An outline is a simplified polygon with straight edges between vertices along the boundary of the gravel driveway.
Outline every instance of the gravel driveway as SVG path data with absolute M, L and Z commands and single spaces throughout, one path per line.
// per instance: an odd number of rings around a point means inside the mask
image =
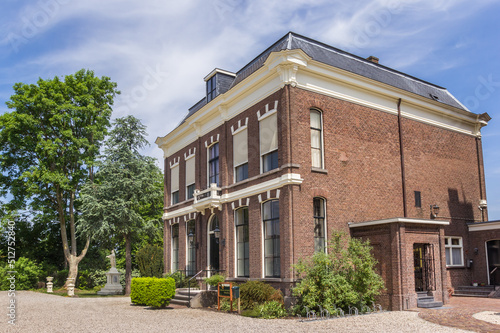
M 16 295 L 16 326 L 8 324 L 9 298 L 7 292 L 0 292 L 0 308 L 4 309 L 5 314 L 1 316 L 2 320 L 0 327 L 1 332 L 166 332 L 276 332 L 421 332 L 467 332 L 431 323 L 417 317 L 417 312 L 388 312 L 354 317 L 312 322 L 300 322 L 296 320 L 270 320 L 256 319 L 204 310 L 183 308 L 154 310 L 138 306 L 132 306 L 129 297 L 77 298 L 71 298 L 26 291 L 18 291 Z

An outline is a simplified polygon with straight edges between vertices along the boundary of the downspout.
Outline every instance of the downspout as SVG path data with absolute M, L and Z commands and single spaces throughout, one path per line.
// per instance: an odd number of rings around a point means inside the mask
M 399 140 L 400 152 L 401 168 L 402 184 L 403 202 L 403 206 L 404 218 L 408 217 L 407 214 L 407 206 L 406 187 L 405 172 L 404 153 L 403 138 L 402 127 L 401 104 L 402 100 L 403 99 L 399 98 L 397 106 L 398 112 L 398 122 Z
M 406 197 L 406 186 L 405 175 L 404 152 L 402 132 L 401 105 L 402 100 L 400 97 L 397 104 L 398 114 L 398 129 L 399 135 L 400 157 L 401 169 L 402 185 L 403 203 L 403 207 L 404 217 L 407 218 Z M 403 270 L 402 266 L 403 262 L 402 253 L 402 246 L 403 246 L 401 238 L 401 227 L 398 228 L 399 244 L 399 258 L 400 256 L 399 265 L 400 287 L 401 307 L 404 311 L 403 279 Z
M 481 145 L 480 140 L 481 140 L 480 136 L 476 136 L 475 140 L 476 142 L 476 148 L 478 167 L 479 186 L 480 194 L 480 200 L 483 200 L 483 196 L 482 175 L 481 169 L 482 163 L 482 149 L 480 152 Z M 481 222 L 484 222 L 485 219 L 484 214 L 484 208 L 480 207 L 481 213 Z
M 288 153 L 289 159 L 288 163 L 290 166 L 293 160 L 292 157 L 292 138 L 291 131 L 292 127 L 291 116 L 291 109 L 290 85 L 286 85 L 286 90 L 288 120 L 289 124 L 288 123 L 289 129 L 288 131 L 289 141 Z M 290 211 L 289 213 L 291 221 L 291 229 L 292 243 L 291 241 L 292 249 L 292 281 L 295 275 L 295 270 L 293 265 L 295 264 L 294 242 L 294 225 L 293 202 L 293 185 L 289 185 L 290 189 L 289 203 Z

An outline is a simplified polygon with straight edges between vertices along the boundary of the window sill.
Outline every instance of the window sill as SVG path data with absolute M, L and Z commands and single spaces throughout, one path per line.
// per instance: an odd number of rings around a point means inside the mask
M 326 174 L 328 174 L 328 170 L 326 169 L 319 168 L 313 167 L 311 168 L 311 172 L 321 173 Z
M 447 265 L 446 268 L 449 269 L 463 269 L 467 268 L 467 267 L 463 265 L 459 266 L 460 265 L 455 266 L 451 266 Z

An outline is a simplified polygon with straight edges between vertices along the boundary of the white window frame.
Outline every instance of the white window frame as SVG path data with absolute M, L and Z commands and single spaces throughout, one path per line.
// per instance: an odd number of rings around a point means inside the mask
M 445 266 L 450 267 L 463 267 L 464 265 L 463 244 L 463 239 L 462 237 L 454 236 L 449 236 L 445 237 L 445 254 L 448 252 L 447 249 L 451 249 L 449 251 L 450 256 L 449 260 L 450 262 L 449 266 L 448 264 Z M 460 250 L 461 264 L 453 264 L 453 253 L 452 249 L 456 249 L 459 248 Z M 456 245 L 452 245 L 452 239 L 458 239 L 460 244 Z M 446 261 L 446 257 L 445 255 L 445 259 Z
M 186 238 L 186 272 L 187 272 L 189 264 L 190 245 L 189 242 L 189 232 L 188 228 L 190 222 L 193 222 L 194 226 L 194 233 L 195 239 L 193 240 L 194 244 L 193 249 L 195 258 L 194 263 L 194 272 L 196 275 L 196 223 L 194 219 L 190 219 L 185 222 Z
M 327 228 L 327 201 L 324 197 L 316 196 L 317 197 L 313 197 L 313 221 L 314 219 L 314 199 L 319 199 L 322 201 L 323 207 L 324 216 L 323 219 L 324 239 L 324 253 L 328 253 L 327 248 L 328 248 L 327 243 L 327 237 L 328 233 Z M 314 229 L 314 224 L 313 227 Z
M 235 209 L 234 209 L 233 213 L 234 219 L 233 217 L 234 223 L 234 253 L 235 253 L 234 257 L 234 261 L 235 265 L 234 264 L 235 269 L 234 276 L 236 277 L 240 277 L 238 274 L 238 237 L 236 221 L 237 211 L 241 209 L 247 209 L 249 215 L 249 207 L 247 206 L 241 206 Z M 248 229 L 250 224 L 250 223 L 248 219 L 248 227 Z M 249 274 L 248 278 L 250 276 L 250 272 L 249 270 Z M 250 259 L 250 253 L 249 255 L 249 261 Z M 245 277 L 241 276 L 241 277 L 246 278 L 248 277 Z M 249 228 L 249 233 L 250 233 L 250 229 Z M 250 269 L 250 265 L 249 263 L 249 267 Z
M 244 125 L 239 128 L 232 133 L 233 139 L 233 183 L 241 182 L 242 181 L 248 179 L 248 170 L 247 173 L 247 178 L 242 180 L 237 181 L 236 178 L 236 169 L 239 167 L 245 165 L 243 164 L 247 164 L 247 171 L 248 169 L 248 162 L 249 164 L 248 157 L 248 146 L 247 149 L 247 157 L 246 162 L 241 163 L 237 165 L 234 162 L 234 136 L 244 131 L 247 131 L 247 145 L 248 143 L 248 129 L 247 125 Z
M 320 151 L 321 155 L 321 165 L 320 167 L 314 166 L 311 167 L 319 169 L 325 169 L 324 152 L 324 135 L 323 112 L 319 109 L 315 108 L 311 108 L 310 111 L 310 118 L 312 112 L 316 112 L 319 113 L 320 117 L 320 126 L 321 126 L 319 130 L 320 132 L 320 143 L 321 147 Z M 311 145 L 311 165 L 312 163 L 312 147 Z M 310 123 L 310 132 L 312 128 Z
M 260 174 L 264 173 L 264 167 L 263 156 L 269 154 L 270 154 L 276 151 L 279 151 L 279 136 L 278 125 L 276 129 L 276 130 L 278 138 L 277 148 L 264 153 L 262 153 L 260 142 L 261 136 L 261 129 L 260 122 L 265 119 L 276 114 L 276 118 L 277 116 L 277 109 L 272 109 L 274 110 L 270 110 L 261 116 L 260 117 L 258 113 L 259 129 L 259 147 L 260 167 Z M 273 170 L 279 169 L 279 165 L 278 164 L 278 168 L 274 169 Z M 268 170 L 270 171 L 265 171 L 267 172 L 272 171 L 272 170 Z M 278 119 L 275 120 L 278 122 Z M 278 162 L 279 164 L 279 159 Z
M 219 162 L 219 184 L 216 186 L 220 187 L 222 184 L 221 185 L 220 170 L 221 161 L 220 156 L 220 147 L 219 141 L 215 141 L 206 147 L 207 161 L 207 165 L 206 163 L 207 169 L 207 188 L 209 188 L 211 184 L 210 183 L 210 148 L 216 144 L 219 144 L 218 158 Z
M 180 251 L 179 242 L 179 224 L 173 224 L 171 227 L 171 271 L 172 273 L 178 271 L 179 269 L 179 249 Z M 178 231 L 177 236 L 177 267 L 175 271 L 173 271 L 174 261 L 174 243 L 173 241 L 174 237 L 173 233 L 174 227 L 177 227 Z
M 195 185 L 196 181 L 196 163 L 195 154 L 193 154 L 185 159 L 185 166 L 187 165 L 187 161 L 191 159 L 194 159 L 194 166 L 195 178 L 194 176 L 195 181 L 191 183 L 187 184 L 187 180 L 186 182 L 185 191 L 185 200 L 189 200 L 193 198 L 188 198 L 188 187 L 192 185 Z M 185 167 L 186 175 L 186 179 L 187 177 L 187 167 Z
M 279 222 L 279 227 L 280 231 L 279 235 L 280 243 L 280 257 L 279 255 L 280 261 L 280 276 L 266 276 L 266 260 L 265 243 L 266 237 L 265 233 L 266 229 L 265 230 L 264 211 L 264 205 L 271 201 L 278 201 L 278 206 L 280 198 L 269 198 L 268 200 L 261 202 L 261 222 L 260 220 L 261 228 L 261 235 L 262 235 L 261 239 L 262 257 L 262 278 L 269 279 L 282 278 L 281 271 L 282 267 L 282 256 L 281 251 L 282 245 L 282 241 L 281 234 L 282 236 L 281 219 L 281 211 L 278 224 Z M 273 271 L 274 269 L 274 262 L 273 264 Z

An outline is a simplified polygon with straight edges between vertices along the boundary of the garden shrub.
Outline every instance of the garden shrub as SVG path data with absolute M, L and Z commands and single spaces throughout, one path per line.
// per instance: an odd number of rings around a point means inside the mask
M 132 279 L 131 288 L 131 293 L 130 295 L 132 303 L 139 305 L 144 305 L 158 308 L 167 306 L 175 295 L 175 279 L 168 278 L 142 277 L 144 278 L 136 278 Z
M 142 277 L 162 277 L 163 271 L 163 250 L 159 246 L 155 246 L 150 244 L 145 244 L 141 249 L 136 252 L 136 262 L 138 266 L 140 273 Z
M 217 287 L 219 282 L 224 282 L 225 280 L 225 276 L 218 274 L 216 274 L 209 277 L 203 278 L 204 282 L 211 286 L 216 287 Z
M 77 279 L 76 288 L 84 290 L 89 290 L 93 289 L 95 285 L 90 273 L 88 270 L 79 270 Z
M 14 278 L 15 276 L 15 281 L 12 280 L 16 290 L 25 290 L 32 289 L 36 287 L 38 281 L 44 279 L 42 276 L 43 275 L 43 271 L 39 265 L 36 262 L 24 257 L 21 257 L 16 260 L 14 268 L 9 267 L 9 264 L 7 264 L 3 267 L 0 268 L 0 290 L 10 290 L 11 280 L 7 279 L 12 275 L 7 272 L 11 271 L 15 271 Z
M 240 285 L 241 308 L 245 309 L 249 309 L 253 308 L 255 304 L 263 304 L 269 301 L 276 301 L 283 304 L 283 296 L 280 290 L 275 289 L 270 285 L 260 281 L 248 281 Z
M 271 319 L 285 317 L 287 314 L 283 304 L 277 301 L 273 300 L 274 301 L 268 301 L 261 305 L 258 305 L 259 312 L 259 316 L 265 319 Z
M 56 272 L 56 274 L 54 274 L 54 279 L 53 281 L 54 287 L 63 287 L 66 282 L 69 272 L 66 268 L 65 270 L 61 270 Z
M 332 235 L 328 249 L 328 254 L 317 252 L 309 260 L 301 260 L 295 267 L 302 280 L 292 290 L 293 294 L 298 298 L 294 313 L 306 316 L 305 306 L 311 310 L 320 311 L 319 306 L 334 314 L 334 305 L 348 312 L 348 306 L 355 306 L 361 309 L 363 305 L 371 305 L 384 287 L 384 283 L 381 277 L 375 271 L 376 262 L 371 253 L 371 247 L 368 241 L 364 242 L 356 238 L 351 238 L 344 233 L 336 233 Z

